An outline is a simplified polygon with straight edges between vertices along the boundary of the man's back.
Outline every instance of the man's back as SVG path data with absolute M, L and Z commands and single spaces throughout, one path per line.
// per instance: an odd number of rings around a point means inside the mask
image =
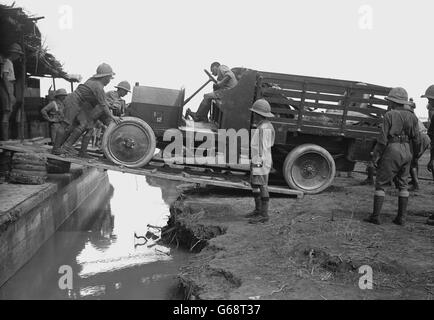
M 230 79 L 229 79 L 221 89 L 228 89 L 232 88 L 236 86 L 238 82 L 234 73 L 228 67 L 224 65 L 220 65 L 218 69 L 218 73 L 217 78 L 218 81 L 221 81 L 224 77 L 229 76 Z
M 384 117 L 383 128 L 383 132 L 378 141 L 384 145 L 387 145 L 389 140 L 393 139 L 393 138 L 405 135 L 410 140 L 417 138 L 419 132 L 418 127 L 418 120 L 416 116 L 410 111 L 403 109 L 393 110 L 386 113 Z

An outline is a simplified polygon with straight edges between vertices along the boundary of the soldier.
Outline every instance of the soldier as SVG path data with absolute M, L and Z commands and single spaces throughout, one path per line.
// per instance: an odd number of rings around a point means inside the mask
M 79 151 L 79 156 L 85 158 L 91 158 L 87 152 L 88 146 L 94 134 L 95 128 L 98 120 L 100 123 L 99 128 L 106 127 L 110 124 L 111 120 L 104 112 L 104 110 L 101 105 L 97 105 L 94 109 L 92 113 L 92 120 L 94 121 L 89 121 L 83 137 L 82 139 L 80 153 Z M 124 114 L 125 110 L 125 102 L 122 98 L 129 93 L 131 88 L 130 84 L 126 81 L 122 81 L 116 86 L 117 90 L 115 91 L 110 91 L 106 93 L 106 99 L 110 110 L 115 117 L 120 117 Z M 102 134 L 102 130 L 99 130 L 99 134 Z
M 263 223 L 269 220 L 268 211 L 269 203 L 268 180 L 270 171 L 272 167 L 272 158 L 271 149 L 274 144 L 275 138 L 275 132 L 272 124 L 267 118 L 275 117 L 271 112 L 271 105 L 264 99 L 260 99 L 255 102 L 250 110 L 253 112 L 252 127 L 257 129 L 252 131 L 251 146 L 251 182 L 253 194 L 255 202 L 255 210 L 245 216 L 246 218 L 250 218 L 249 223 L 255 224 L 258 223 Z
M 13 62 L 21 58 L 24 54 L 20 45 L 15 43 L 10 46 L 8 50 L 7 57 L 0 57 L 0 82 L 0 94 L 2 113 L 1 133 L 2 137 L 5 141 L 9 139 L 9 120 L 14 106 L 16 102 L 15 91 L 15 82 L 16 80 L 14 67 Z
M 420 137 L 418 129 L 418 118 L 410 111 L 403 107 L 408 104 L 408 95 L 405 89 L 401 88 L 393 88 L 385 99 L 389 101 L 390 110 L 385 114 L 383 122 L 382 133 L 378 140 L 373 153 L 373 163 L 377 167 L 376 188 L 374 199 L 373 214 L 364 221 L 376 224 L 380 224 L 379 217 L 385 197 L 384 186 L 389 185 L 394 178 L 397 183 L 399 190 L 398 213 L 393 222 L 398 225 L 404 225 L 407 210 L 409 193 L 407 180 L 409 175 L 411 162 L 415 160 L 412 154 L 410 144 L 412 144 L 414 150 L 419 150 L 420 141 Z
M 111 114 L 104 90 L 104 89 L 110 82 L 115 74 L 112 69 L 108 64 L 102 63 L 97 69 L 97 73 L 83 84 L 79 85 L 74 92 L 65 99 L 65 114 L 61 129 L 58 134 L 53 149 L 53 154 L 74 155 L 78 154 L 72 146 L 78 140 L 85 130 L 91 128 L 94 120 L 98 118 L 95 114 L 99 114 L 100 110 L 94 108 L 98 105 L 100 105 L 105 116 L 109 119 L 119 123 L 120 120 Z
M 427 89 L 425 94 L 420 97 L 425 98 L 429 99 L 428 100 L 427 108 L 428 112 L 428 127 L 430 126 L 432 117 L 434 116 L 434 85 L 432 85 Z
M 433 119 L 434 121 L 434 116 L 433 114 L 431 119 L 429 119 L 430 123 L 430 125 L 427 133 L 431 140 L 430 160 L 427 167 L 429 172 L 430 171 L 433 175 L 433 180 L 434 178 L 434 126 Z M 434 106 L 434 84 L 427 89 L 425 94 L 420 97 L 425 98 L 427 98 L 429 102 L 429 106 Z M 432 225 L 434 226 L 434 213 L 427 219 L 427 224 Z
M 235 75 L 227 66 L 221 65 L 218 61 L 211 64 L 210 69 L 213 75 L 217 77 L 217 82 L 214 86 L 214 92 L 205 94 L 203 99 L 196 113 L 192 112 L 188 108 L 186 112 L 186 117 L 191 116 L 195 122 L 208 122 L 208 114 L 210 110 L 212 101 L 214 99 L 218 99 L 222 91 L 235 87 L 238 83 Z
M 65 89 L 58 89 L 55 93 L 54 100 L 47 104 L 41 111 L 43 118 L 47 120 L 50 124 L 50 132 L 52 143 L 53 145 L 57 134 L 60 129 L 61 123 L 63 121 L 64 113 L 64 104 L 63 102 L 68 94 Z
M 119 117 L 121 117 L 125 112 L 125 107 L 126 105 L 125 100 L 121 99 L 124 97 L 129 93 L 131 92 L 131 85 L 126 81 L 122 81 L 116 86 L 115 87 L 117 90 L 110 91 L 106 94 L 108 102 L 114 116 Z
M 416 191 L 420 189 L 418 174 L 419 170 L 418 161 L 429 147 L 431 143 L 431 141 L 427 133 L 427 130 L 425 126 L 422 121 L 418 119 L 418 128 L 420 135 L 421 141 L 419 150 L 412 150 L 413 155 L 416 160 L 412 162 L 410 171 L 411 179 L 410 183 L 412 186 L 411 191 Z M 411 97 L 410 100 L 410 105 L 405 107 L 410 111 L 414 113 L 416 105 Z

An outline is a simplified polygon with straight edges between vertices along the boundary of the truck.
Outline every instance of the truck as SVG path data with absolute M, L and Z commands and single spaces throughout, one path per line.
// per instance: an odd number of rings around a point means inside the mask
M 111 124 L 105 133 L 102 145 L 106 158 L 119 165 L 131 168 L 139 168 L 145 166 L 155 155 L 156 149 L 163 150 L 173 141 L 166 138 L 167 133 L 176 130 L 182 133 L 185 148 L 189 134 L 216 135 L 215 149 L 218 149 L 218 136 L 226 130 L 252 130 L 252 119 L 251 106 L 257 99 L 266 99 L 270 104 L 275 118 L 270 118 L 276 133 L 275 144 L 272 149 L 273 161 L 273 177 L 290 188 L 309 194 L 316 194 L 322 192 L 332 184 L 337 171 L 353 171 L 356 162 L 370 162 L 370 154 L 381 131 L 381 124 L 388 104 L 384 97 L 388 95 L 391 88 L 362 82 L 266 72 L 243 68 L 232 69 L 238 80 L 238 84 L 233 88 L 221 92 L 219 99 L 213 101 L 208 123 L 196 123 L 183 117 L 185 105 L 190 99 L 185 100 L 185 89 L 178 90 L 137 85 L 133 88 L 132 101 L 122 122 L 117 125 Z M 221 164 L 216 161 L 215 166 L 225 166 L 230 170 L 249 172 L 250 168 L 248 164 L 231 163 Z M 249 155 L 249 143 L 243 143 L 238 148 L 239 157 L 245 152 Z M 199 148 L 204 141 L 194 141 L 193 148 Z M 206 72 L 211 81 L 215 81 L 210 74 Z M 184 151 L 183 157 L 187 157 Z

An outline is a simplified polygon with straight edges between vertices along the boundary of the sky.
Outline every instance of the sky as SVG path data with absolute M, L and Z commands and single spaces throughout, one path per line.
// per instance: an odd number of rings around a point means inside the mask
M 81 74 L 84 80 L 91 76 L 101 62 L 110 63 L 117 76 L 106 89 L 110 90 L 120 81 L 127 80 L 133 85 L 137 82 L 143 85 L 175 89 L 186 88 L 186 97 L 195 91 L 208 79 L 202 69 L 208 69 L 212 62 L 217 61 L 230 67 L 243 67 L 264 71 L 360 81 L 391 87 L 400 86 L 405 88 L 417 104 L 416 114 L 420 117 L 427 117 L 426 100 L 420 97 L 429 85 L 434 84 L 434 77 L 431 76 L 434 46 L 430 41 L 434 27 L 432 15 L 434 4 L 433 0 L 363 0 L 305 0 L 301 1 L 283 0 L 258 1 L 254 0 L 160 0 L 156 1 L 140 0 L 113 1 L 109 0 L 16 0 L 16 5 L 22 6 L 34 15 L 46 17 L 38 22 L 45 43 L 53 54 L 63 63 L 66 71 L 73 74 Z M 201 99 L 200 95 L 187 106 L 195 110 Z M 213 90 L 210 84 L 202 93 Z M 9 5 L 14 1 L 0 1 Z

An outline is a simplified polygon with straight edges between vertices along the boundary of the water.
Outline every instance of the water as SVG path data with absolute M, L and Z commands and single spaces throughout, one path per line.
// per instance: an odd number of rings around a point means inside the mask
M 141 246 L 144 241 L 134 237 L 134 233 L 143 237 L 148 230 L 159 235 L 159 230 L 146 227 L 147 225 L 158 226 L 165 226 L 169 215 L 169 206 L 178 196 L 176 185 L 172 182 L 110 172 L 108 181 L 91 195 L 23 268 L 0 289 L 0 299 L 164 299 L 179 298 L 172 296 L 177 284 L 176 279 L 179 267 L 185 264 L 189 256 L 188 253 L 157 244 L 152 240 Z M 59 279 L 63 276 L 59 272 L 60 266 L 69 266 L 73 271 L 72 290 L 62 290 L 59 286 Z

